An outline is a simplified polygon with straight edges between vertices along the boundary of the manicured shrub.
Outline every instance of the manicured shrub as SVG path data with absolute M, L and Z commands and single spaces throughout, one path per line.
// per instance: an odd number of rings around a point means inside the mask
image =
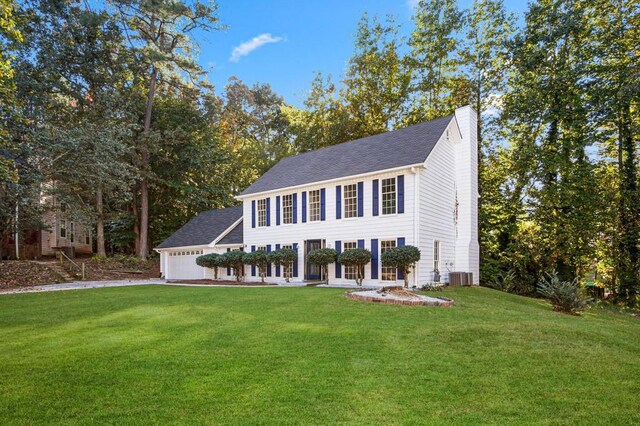
M 196 264 L 199 266 L 214 269 L 214 277 L 217 281 L 218 277 L 218 267 L 222 266 L 220 262 L 221 262 L 221 255 L 216 253 L 211 253 L 196 257 Z
M 267 252 L 263 250 L 257 250 L 259 251 L 249 252 L 244 254 L 243 260 L 245 264 L 255 266 L 258 268 L 260 279 L 264 284 L 264 278 L 266 274 L 266 266 L 270 263 L 269 256 Z
M 268 254 L 269 261 L 274 264 L 279 265 L 283 268 L 283 275 L 286 281 L 289 282 L 292 274 L 292 268 L 293 262 L 295 262 L 297 258 L 297 255 L 295 251 L 289 248 L 283 248 L 273 251 Z
M 392 248 L 387 250 L 382 254 L 381 259 L 383 266 L 394 267 L 402 272 L 404 280 L 404 287 L 408 287 L 409 282 L 408 277 L 411 271 L 415 268 L 415 264 L 420 260 L 421 255 L 420 251 L 417 247 L 409 245 Z
M 232 268 L 236 281 L 240 281 L 244 275 L 244 252 L 239 250 L 232 250 L 221 255 L 220 262 L 220 267 L 225 267 Z
M 577 278 L 572 281 L 562 281 L 555 270 L 550 273 L 546 273 L 541 279 L 538 284 L 538 292 L 544 297 L 550 301 L 555 311 L 573 314 L 576 314 L 585 309 L 591 299 L 584 297 L 581 293 L 579 282 Z
M 361 286 L 364 278 L 364 269 L 365 265 L 369 263 L 371 259 L 371 253 L 369 250 L 361 248 L 347 249 L 338 256 L 338 262 L 346 266 L 354 266 L 356 271 L 356 283 Z
M 308 253 L 307 258 L 310 263 L 320 266 L 322 268 L 324 276 L 328 284 L 329 281 L 328 265 L 335 262 L 337 258 L 338 254 L 336 250 L 329 248 L 323 248 L 319 249 L 313 250 Z
M 516 275 L 514 271 L 510 270 L 505 272 L 498 272 L 493 276 L 487 280 L 487 286 L 494 289 L 507 292 L 515 292 Z

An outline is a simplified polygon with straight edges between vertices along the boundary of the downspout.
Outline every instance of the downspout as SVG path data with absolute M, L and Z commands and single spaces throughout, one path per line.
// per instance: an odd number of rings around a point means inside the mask
M 419 224 L 420 214 L 419 210 L 420 202 L 419 204 L 420 192 L 419 181 L 420 171 L 415 167 L 411 167 L 410 171 L 414 176 L 414 193 L 413 232 L 413 238 L 414 246 L 419 248 Z M 417 287 L 419 280 L 419 268 L 420 262 L 418 262 L 413 272 L 413 285 Z

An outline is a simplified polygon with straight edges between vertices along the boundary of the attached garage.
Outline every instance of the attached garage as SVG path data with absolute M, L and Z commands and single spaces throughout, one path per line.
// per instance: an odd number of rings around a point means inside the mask
M 204 269 L 196 264 L 196 258 L 204 253 L 202 248 L 197 250 L 192 250 L 170 251 L 167 252 L 167 270 L 172 277 L 183 279 L 204 279 Z
M 160 255 L 160 265 L 161 273 L 164 278 L 172 280 L 189 279 L 189 280 L 210 278 L 210 272 L 196 264 L 196 257 L 208 253 L 217 252 L 221 253 L 230 250 L 242 249 L 242 206 L 228 208 L 206 211 L 199 214 L 164 241 L 155 249 Z

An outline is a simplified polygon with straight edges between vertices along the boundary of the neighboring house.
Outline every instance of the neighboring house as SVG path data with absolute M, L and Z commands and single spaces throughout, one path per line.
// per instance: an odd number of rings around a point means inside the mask
M 234 241 L 237 248 L 243 247 L 248 251 L 262 250 L 269 251 L 288 246 L 299 254 L 293 266 L 293 282 L 322 279 L 320 269 L 306 261 L 307 252 L 320 247 L 334 248 L 339 252 L 350 248 L 363 247 L 372 251 L 372 261 L 366 266 L 364 285 L 400 285 L 403 277 L 393 268 L 385 268 L 381 262 L 381 254 L 387 249 L 402 245 L 416 245 L 421 251 L 422 257 L 410 279 L 413 286 L 440 280 L 447 282 L 449 272 L 472 272 L 474 285 L 479 281 L 479 250 L 477 228 L 477 114 L 468 106 L 456 110 L 454 115 L 283 159 L 236 198 L 244 203 L 236 226 L 242 222 L 242 238 Z M 158 247 L 165 277 L 176 279 L 208 276 L 208 272 L 195 266 L 195 254 L 184 255 L 184 259 L 171 259 L 169 248 L 177 250 L 170 241 L 193 223 L 196 218 Z M 220 252 L 231 247 L 219 245 L 223 231 L 212 216 L 211 226 L 217 229 L 207 235 L 208 241 L 187 238 L 179 243 L 180 252 L 216 250 Z M 329 279 L 334 283 L 354 283 L 355 271 L 335 263 L 329 267 Z M 282 282 L 280 267 L 267 268 L 267 282 Z M 247 280 L 259 280 L 255 268 L 247 268 Z M 216 216 L 229 209 L 214 211 Z
M 233 250 L 243 249 L 243 243 L 242 206 L 237 206 L 224 209 L 213 210 L 202 212 L 160 244 L 155 250 L 160 253 L 160 269 L 163 276 L 169 279 L 206 279 L 214 277 L 214 271 L 197 266 L 194 260 L 201 255 L 211 253 L 221 253 Z M 220 268 L 218 277 L 231 278 L 232 274 L 230 270 Z
M 22 236 L 18 243 L 18 250 L 20 259 L 37 259 L 43 256 L 53 256 L 60 250 L 72 258 L 78 255 L 92 255 L 93 240 L 90 226 L 86 224 L 88 221 L 77 218 L 77 214 L 72 214 L 69 207 L 59 201 L 53 196 L 43 196 L 40 200 L 42 211 L 41 224 L 40 228 L 29 229 L 22 232 Z M 16 252 L 15 235 L 11 234 L 2 240 L 2 259 L 16 259 Z

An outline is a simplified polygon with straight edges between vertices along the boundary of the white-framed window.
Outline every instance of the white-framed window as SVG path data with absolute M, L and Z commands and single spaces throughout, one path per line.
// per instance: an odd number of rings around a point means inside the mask
M 267 222 L 266 199 L 261 199 L 257 201 L 258 227 L 262 227 L 266 226 Z
M 256 249 L 256 251 L 266 251 L 266 246 L 257 246 Z
M 283 269 L 282 273 L 284 278 L 287 278 L 287 274 L 289 278 L 291 278 L 293 273 L 293 261 L 287 265 L 283 265 Z M 285 248 L 293 250 L 293 245 L 291 244 L 286 244 L 281 246 L 281 248 Z
M 309 192 L 309 199 L 308 203 L 309 211 L 309 222 L 316 221 L 320 221 L 321 217 L 320 209 L 321 210 L 320 190 L 313 190 Z
M 70 242 L 73 243 L 74 243 L 75 237 L 75 224 L 74 222 L 70 222 Z
M 84 236 L 85 244 L 88 245 L 90 244 L 90 234 L 88 230 L 85 230 L 84 232 Z
M 287 194 L 282 197 L 282 218 L 283 224 L 289 224 L 293 223 L 293 194 Z
M 381 185 L 382 215 L 396 214 L 397 208 L 396 177 L 389 178 L 383 179 L 382 178 Z
M 344 267 L 344 278 L 346 279 L 355 280 L 356 278 L 356 267 L 352 265 L 347 266 L 346 264 Z M 357 242 L 353 241 L 354 242 L 344 242 L 343 245 L 343 249 L 344 251 L 357 248 Z
M 383 281 L 396 281 L 396 272 L 397 272 L 395 267 L 382 266 L 381 271 L 381 277 Z M 396 247 L 396 240 L 383 240 L 380 244 L 381 255 L 387 250 Z
M 66 238 L 66 226 L 67 224 L 65 219 L 61 219 L 60 222 L 59 230 L 59 234 L 60 238 Z
M 344 212 L 344 216 L 342 217 L 348 218 L 357 217 L 358 211 L 358 205 L 357 207 L 358 197 L 357 184 L 350 184 L 344 186 L 343 204 Z
M 434 240 L 433 247 L 433 267 L 434 271 L 440 271 L 440 241 L 436 240 Z

